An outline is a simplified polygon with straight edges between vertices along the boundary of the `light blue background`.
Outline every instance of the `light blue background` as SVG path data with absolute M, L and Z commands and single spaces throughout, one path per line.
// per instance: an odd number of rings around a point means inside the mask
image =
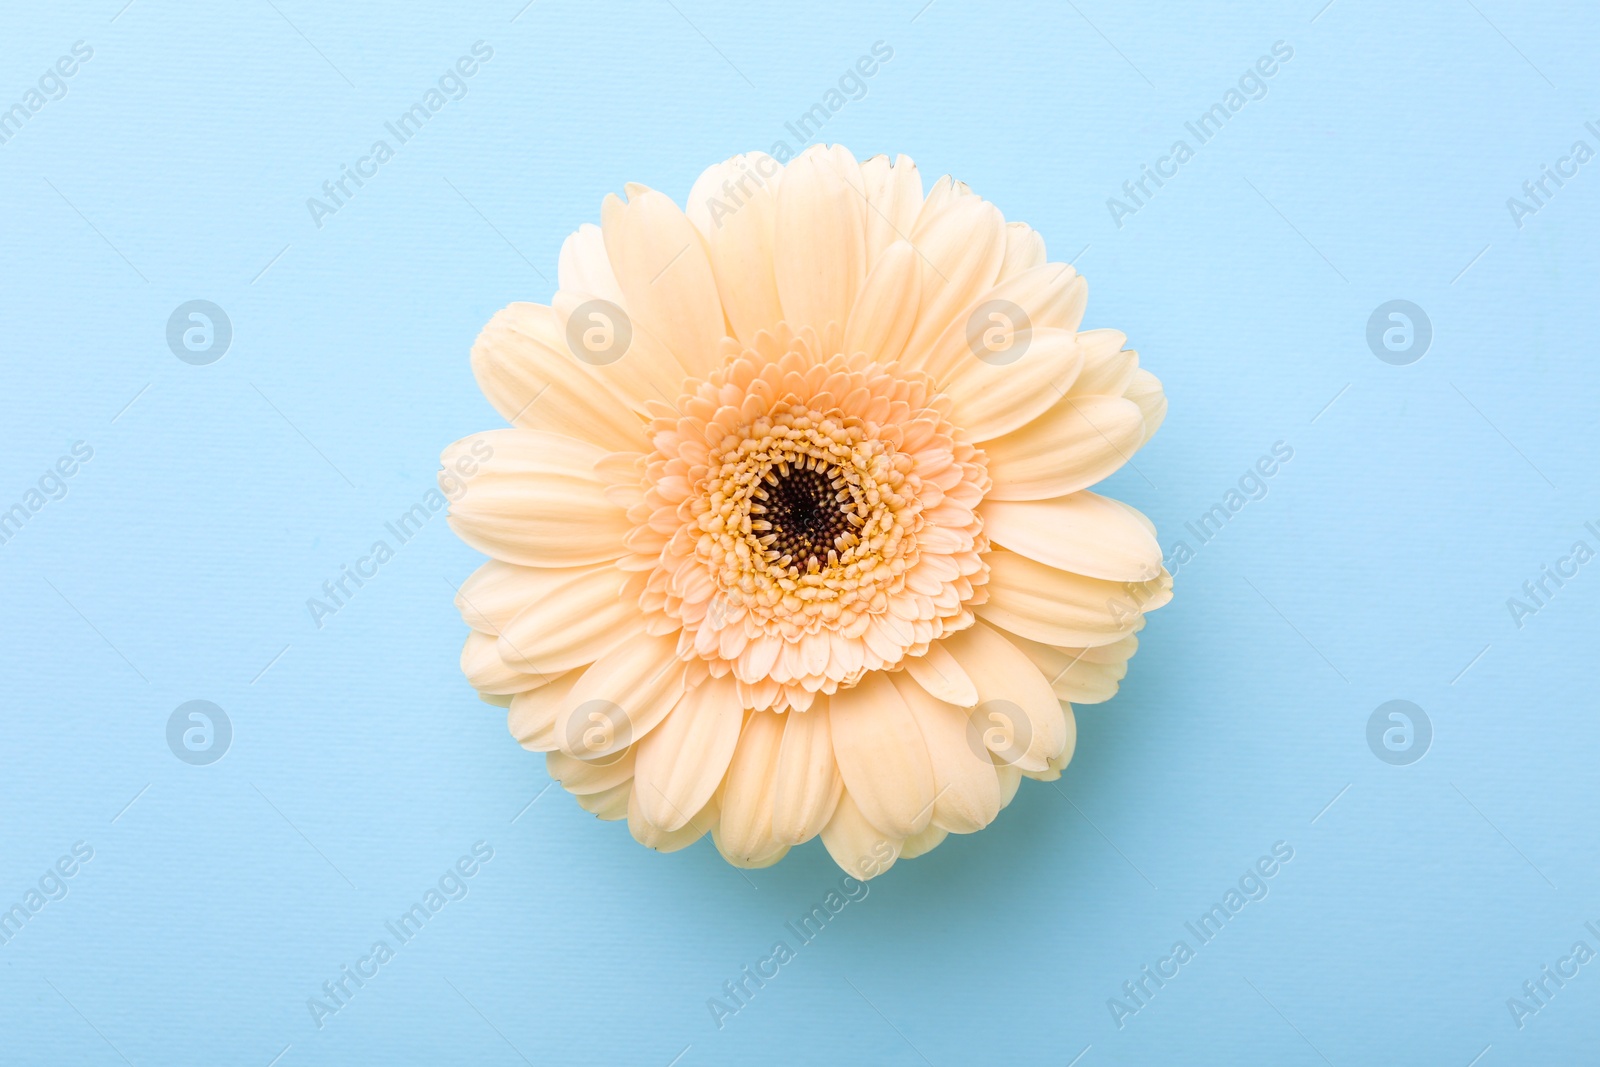
M 1597 160 L 1517 229 L 1504 202 L 1600 120 L 1600 15 L 1579 5 L 1476 0 L 1207 5 L 811 3 L 780 13 L 708 0 L 426 4 L 99 2 L 7 6 L 0 41 L 0 106 L 10 106 L 79 39 L 94 57 L 0 152 L 4 415 L 0 425 L 0 508 L 12 504 L 79 439 L 95 456 L 0 552 L 5 698 L 0 904 L 10 905 L 79 840 L 95 857 L 0 953 L 0 1060 L 25 1064 L 712 1063 L 1579 1063 L 1597 1058 L 1600 963 L 1590 964 L 1519 1031 L 1505 1003 L 1600 921 L 1594 659 L 1600 564 L 1590 564 L 1519 630 L 1505 603 L 1597 521 Z M 682 196 L 705 164 L 773 142 L 878 40 L 895 54 L 822 132 L 858 154 L 910 153 L 929 182 L 950 171 L 1044 235 L 1090 279 L 1089 325 L 1123 328 L 1170 394 L 1166 427 L 1107 488 L 1150 514 L 1168 547 L 1277 440 L 1295 456 L 1181 573 L 1114 702 L 1080 709 L 1078 755 L 1058 786 L 1028 782 L 994 827 L 894 868 L 718 1031 L 705 1004 L 840 878 L 818 843 L 748 875 L 723 864 L 708 842 L 664 858 L 576 807 L 548 776 L 461 679 L 452 588 L 479 560 L 436 518 L 319 630 L 304 603 L 427 491 L 444 444 L 501 422 L 475 389 L 466 358 L 477 329 L 508 301 L 549 299 L 560 241 L 630 179 Z M 304 204 L 480 38 L 495 57 L 345 208 L 316 228 Z M 320 1031 L 305 1004 L 478 840 L 495 858 Z M 1121 1030 L 1105 1004 L 1279 840 L 1295 859 Z M 1268 87 L 1119 230 L 1105 204 L 1280 39 L 1295 50 Z M 191 698 L 226 708 L 235 736 L 220 763 L 190 767 L 167 750 L 167 716 Z M 1395 697 L 1423 706 L 1436 736 L 1420 763 L 1390 767 L 1367 749 L 1367 717 Z M 235 338 L 219 363 L 191 367 L 167 350 L 166 318 L 191 298 L 225 307 Z M 1425 308 L 1435 337 L 1420 363 L 1391 367 L 1367 350 L 1367 316 L 1397 297 Z

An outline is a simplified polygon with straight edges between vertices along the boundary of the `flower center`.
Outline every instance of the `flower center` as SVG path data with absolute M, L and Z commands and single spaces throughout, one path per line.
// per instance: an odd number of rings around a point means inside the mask
M 767 560 L 785 566 L 793 564 L 808 570 L 833 562 L 855 541 L 853 530 L 862 521 L 845 507 L 850 499 L 844 476 L 833 467 L 813 460 L 814 466 L 806 469 L 787 467 L 769 470 L 751 505 L 752 529 L 760 535 L 758 541 L 766 548 Z
M 676 409 L 655 412 L 648 429 L 655 451 L 644 472 L 644 521 L 630 537 L 639 555 L 629 568 L 649 572 L 639 602 L 663 633 L 681 626 L 677 655 L 705 663 L 714 677 L 734 676 L 746 709 L 805 711 L 815 695 L 854 685 L 869 672 L 894 668 L 909 656 L 922 656 L 933 642 L 973 624 L 972 606 L 986 598 L 988 545 L 975 509 L 990 486 L 982 457 L 948 422 L 948 403 L 919 372 L 840 354 L 821 361 L 812 356 L 813 335 L 795 336 L 783 324 L 702 381 L 689 381 Z

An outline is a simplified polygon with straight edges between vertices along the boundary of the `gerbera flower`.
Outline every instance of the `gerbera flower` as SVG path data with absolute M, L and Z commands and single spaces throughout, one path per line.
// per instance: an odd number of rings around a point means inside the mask
M 470 627 L 462 668 L 486 700 L 509 708 L 509 729 L 591 813 L 626 822 L 641 844 L 671 852 L 708 833 L 729 863 L 761 868 L 816 835 L 843 869 L 861 878 L 992 822 L 1025 777 L 1054 780 L 1075 750 L 1073 702 L 1101 702 L 1117 691 L 1146 613 L 1171 597 L 1153 526 L 1133 508 L 1089 491 L 1151 437 L 1167 409 L 1161 386 L 1114 330 L 1078 331 L 1087 291 L 1071 266 L 1048 261 L 1041 236 L 947 176 L 926 193 L 910 159 L 856 161 L 844 148 L 815 146 L 785 166 L 756 153 L 710 167 L 690 191 L 687 214 L 662 193 L 632 184 L 563 244 L 553 306 L 517 303 L 496 314 L 476 342 L 471 363 L 484 394 L 513 425 L 459 442 L 444 453 L 446 471 L 472 471 L 450 508 L 452 528 L 492 559 L 462 584 L 456 603 Z

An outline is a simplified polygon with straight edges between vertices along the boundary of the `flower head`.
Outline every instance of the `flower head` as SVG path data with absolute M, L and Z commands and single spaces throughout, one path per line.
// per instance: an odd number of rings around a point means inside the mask
M 1055 779 L 1075 748 L 1071 702 L 1104 701 L 1116 691 L 1147 613 L 1171 597 L 1152 524 L 1132 508 L 1088 491 L 1150 438 L 1166 412 L 1162 388 L 1114 330 L 1079 331 L 1087 291 L 1071 265 L 1048 262 L 1040 235 L 946 177 L 925 194 L 915 164 L 817 146 L 785 165 L 758 153 L 714 165 L 694 185 L 686 214 L 662 193 L 632 185 L 564 243 L 553 305 L 514 304 L 493 317 L 473 348 L 473 367 L 484 393 L 513 426 L 457 442 L 443 457 L 455 494 L 450 520 L 460 537 L 492 558 L 462 585 L 456 602 L 470 628 L 462 668 L 486 700 L 508 707 L 510 730 L 590 812 L 627 823 L 640 843 L 668 852 L 709 833 L 730 863 L 764 867 L 818 834 L 840 867 L 862 878 L 991 822 L 1025 777 Z

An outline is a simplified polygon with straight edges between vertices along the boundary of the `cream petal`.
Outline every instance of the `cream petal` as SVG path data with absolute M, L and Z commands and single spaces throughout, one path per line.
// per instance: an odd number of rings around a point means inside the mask
M 561 343 L 569 359 L 589 368 L 636 412 L 643 412 L 648 404 L 675 401 L 689 372 L 663 340 L 656 336 L 645 321 L 636 318 L 625 305 L 604 301 L 590 293 L 563 289 L 552 296 L 552 310 L 561 333 Z M 638 434 L 627 448 L 639 447 Z
M 901 839 L 887 837 L 867 820 L 849 793 L 842 793 L 832 817 L 820 833 L 824 845 L 836 864 L 848 874 L 863 881 L 868 880 L 888 870 L 901 855 Z
M 1096 648 L 1077 648 L 1049 646 L 1012 634 L 1009 639 L 1020 648 L 1051 683 L 1056 696 L 1063 701 L 1088 704 L 1104 702 L 1116 694 L 1121 680 L 1126 674 L 1128 660 L 1137 649 L 1138 638 L 1131 634 L 1109 645 Z
M 921 259 L 909 242 L 899 241 L 890 246 L 878 260 L 865 282 L 862 291 L 853 308 L 844 334 L 843 351 L 849 354 L 864 353 L 880 362 L 891 362 L 899 358 L 916 323 L 921 280 Z
M 1170 598 L 1170 579 L 1164 571 L 1158 579 L 1146 582 L 1111 582 L 1060 570 L 1003 549 L 993 549 L 985 558 L 989 565 L 989 600 L 973 609 L 983 619 L 1003 629 L 1045 644 L 1078 647 L 1094 647 L 1111 643 L 1134 631 L 1142 612 L 1158 608 Z
M 463 646 L 461 661 L 462 672 L 472 686 L 487 695 L 505 695 L 518 693 L 544 686 L 549 680 L 546 676 L 517 670 L 506 664 L 499 655 L 494 635 L 475 630 L 470 632 Z
M 920 369 L 941 382 L 968 364 L 985 361 L 1006 368 L 1022 357 L 1013 353 L 1014 346 L 1031 338 L 1033 331 L 1049 329 L 1071 332 L 1081 348 L 1084 335 L 1075 333 L 1086 306 L 1087 285 L 1068 264 L 1046 264 L 1005 279 L 978 295 L 954 317 L 923 358 Z M 1078 391 L 1077 379 L 1081 373 L 1063 387 Z
M 786 713 L 775 771 L 775 789 L 772 819 L 774 837 L 786 844 L 799 844 L 815 836 L 830 819 L 842 788 L 833 750 L 828 699 L 818 699 L 808 711 Z
M 1001 809 L 1007 808 L 1014 798 L 1020 785 L 1022 775 L 1018 768 L 1009 764 L 996 764 L 996 771 L 1000 782 L 1001 792 Z
M 1076 732 L 1074 711 L 1070 703 L 1063 701 L 1060 705 L 1067 728 L 1067 743 L 1060 752 L 1049 758 L 1045 769 L 1035 770 L 1019 767 L 1023 775 L 1038 781 L 1054 781 L 1059 779 L 1062 771 L 1071 760 L 1075 752 Z
M 1005 254 L 1000 276 L 1004 280 L 1045 263 L 1047 259 L 1045 243 L 1041 235 L 1027 224 L 1019 221 L 1012 221 L 1006 223 L 1006 239 Z
M 951 199 L 942 210 L 936 209 L 931 194 L 912 231 L 912 241 L 924 259 L 918 324 L 907 347 L 908 353 L 925 352 L 975 296 L 995 285 L 1005 252 L 1004 220 L 997 208 L 974 195 Z
M 702 377 L 719 363 L 725 323 L 716 282 L 700 233 L 667 195 L 639 186 L 630 186 L 628 201 L 609 195 L 602 207 L 602 227 L 607 253 L 625 299 L 624 308 L 632 319 L 662 341 L 690 374 Z
M 605 449 L 637 449 L 645 443 L 643 423 L 625 396 L 610 387 L 602 370 L 578 360 L 569 349 L 560 323 L 552 307 L 518 302 L 498 311 L 476 339 L 470 356 L 473 372 L 482 392 L 501 415 L 516 426 L 547 431 L 594 442 Z
M 625 553 L 624 539 L 630 529 L 625 512 L 606 499 L 603 485 L 594 472 L 595 463 L 606 453 L 590 443 L 541 431 L 515 429 L 486 432 L 447 447 L 441 461 L 448 471 L 461 456 L 477 455 L 479 468 L 463 489 L 456 485 L 448 522 L 465 543 L 497 559 L 521 565 L 567 567 L 613 560 Z M 441 487 L 451 496 L 452 488 L 441 475 Z
M 1168 405 L 1162 385 L 1155 375 L 1141 368 L 1135 374 L 1125 393 L 1126 399 L 1136 404 L 1139 408 L 1143 418 L 1143 432 L 1139 442 L 1141 446 L 1153 436 L 1164 420 Z
M 651 636 L 639 631 L 623 635 L 621 641 L 602 655 L 581 674 L 563 704 L 557 722 L 558 748 L 569 755 L 598 761 L 647 736 L 671 710 L 684 691 L 685 666 L 676 656 L 677 636 Z
M 739 739 L 744 715 L 732 677 L 714 678 L 686 691 L 670 715 L 637 744 L 635 804 L 640 818 L 666 832 L 680 829 L 708 802 L 722 780 Z
M 665 831 L 644 819 L 638 801 L 639 789 L 635 788 L 631 794 L 628 809 L 628 823 L 630 832 L 638 842 L 659 852 L 668 853 L 680 850 L 700 839 L 716 825 L 719 817 L 719 807 L 714 796 L 682 826 L 672 831 Z
M 926 854 L 942 843 L 948 835 L 948 831 L 931 823 L 917 834 L 907 838 L 902 842 L 900 858 L 909 860 Z
M 783 167 L 763 152 L 735 156 L 706 170 L 690 191 L 686 213 L 703 237 L 722 306 L 737 338 L 749 343 L 761 329 L 770 331 L 784 318 L 774 273 L 774 230 L 776 214 L 776 193 Z
M 1048 328 L 1038 328 L 1014 335 L 1013 343 L 1023 347 L 1013 361 L 1002 364 L 971 357 L 962 363 L 940 384 L 952 400 L 952 421 L 963 429 L 972 441 L 987 442 L 1028 424 L 1061 400 L 1066 394 L 1081 367 L 1081 354 L 1073 332 Z
M 886 250 L 897 241 L 908 241 L 923 204 L 922 184 L 920 174 L 914 162 L 901 154 L 891 166 L 887 157 L 880 155 L 861 164 L 862 185 L 867 202 L 866 224 L 867 268 L 872 270 Z
M 576 794 L 575 798 L 580 807 L 604 821 L 616 821 L 625 818 L 628 810 L 633 783 L 631 779 L 607 790 L 590 794 Z
M 1059 702 L 1046 679 L 1020 649 L 999 632 L 980 623 L 945 640 L 944 645 L 973 679 L 982 700 L 970 714 L 984 741 L 997 758 L 1025 770 L 1044 770 L 1047 760 L 1070 744 L 1070 728 Z
M 1141 582 L 1158 578 L 1163 560 L 1161 548 L 1147 526 L 1125 505 L 1085 490 L 1067 496 L 1035 501 L 986 500 L 979 508 L 984 530 L 994 544 L 1055 568 L 1109 581 Z
M 1120 331 L 1109 329 L 1098 329 L 1079 332 L 1078 339 L 1084 355 L 1083 369 L 1072 387 L 1073 394 L 1122 396 L 1139 369 L 1137 353 L 1123 348 L 1127 336 Z
M 854 687 L 840 690 L 829 699 L 834 751 L 844 785 L 868 820 L 891 837 L 904 838 L 923 829 L 931 817 L 934 799 L 933 778 L 927 750 L 916 721 L 897 689 L 883 672 L 871 672 Z
M 789 852 L 789 846 L 777 846 L 770 851 L 755 855 L 749 855 L 729 850 L 721 835 L 721 824 L 712 828 L 713 841 L 719 852 L 730 865 L 747 870 L 762 869 L 775 865 Z
M 1145 422 L 1137 405 L 1118 397 L 1070 396 L 1061 399 L 1031 422 L 983 444 L 993 485 L 987 498 L 998 500 L 1033 500 L 1067 495 L 1097 483 L 1121 467 L 1139 446 Z
M 903 661 L 907 673 L 927 693 L 940 701 L 963 708 L 974 707 L 978 701 L 977 689 L 963 669 L 941 644 L 930 644 L 926 654 L 919 657 L 908 657 Z
M 626 576 L 612 562 L 585 567 L 559 568 L 519 568 L 517 579 L 525 607 L 502 628 L 499 639 L 499 653 L 509 666 L 527 672 L 548 675 L 590 663 L 615 644 L 618 630 L 639 619 L 639 606 L 618 595 Z
M 843 330 L 866 272 L 865 218 L 866 202 L 859 188 L 859 167 L 853 183 L 837 157 L 822 146 L 813 146 L 786 166 L 778 191 L 775 231 L 775 274 L 785 319 L 795 329 L 811 325 L 823 339 L 831 324 Z
M 565 239 L 558 257 L 558 284 L 561 289 L 585 292 L 620 305 L 625 300 L 607 255 L 603 233 L 600 227 L 592 223 L 585 223 Z
M 523 747 L 533 751 L 549 752 L 557 749 L 557 724 L 572 689 L 583 672 L 575 670 L 552 680 L 546 686 L 514 695 L 509 709 L 507 720 L 509 732 Z
M 713 835 L 720 853 L 737 865 L 766 865 L 763 861 L 788 848 L 773 835 L 774 780 L 787 715 L 754 711 L 747 716 L 724 782 L 721 795 L 721 820 Z
M 561 784 L 570 794 L 583 795 L 602 792 L 635 778 L 635 752 L 632 747 L 612 758 L 590 761 L 575 759 L 559 751 L 546 752 L 547 769 L 551 777 Z
M 470 627 L 497 636 L 502 627 L 528 604 L 524 574 L 529 569 L 491 559 L 475 571 L 458 586 L 455 604 L 463 619 Z
M 1000 809 L 1000 787 L 994 764 L 983 745 L 982 734 L 967 711 L 935 698 L 913 682 L 896 675 L 894 682 L 916 719 L 926 744 L 934 777 L 935 791 L 932 824 L 954 833 L 973 833 L 991 823 Z

